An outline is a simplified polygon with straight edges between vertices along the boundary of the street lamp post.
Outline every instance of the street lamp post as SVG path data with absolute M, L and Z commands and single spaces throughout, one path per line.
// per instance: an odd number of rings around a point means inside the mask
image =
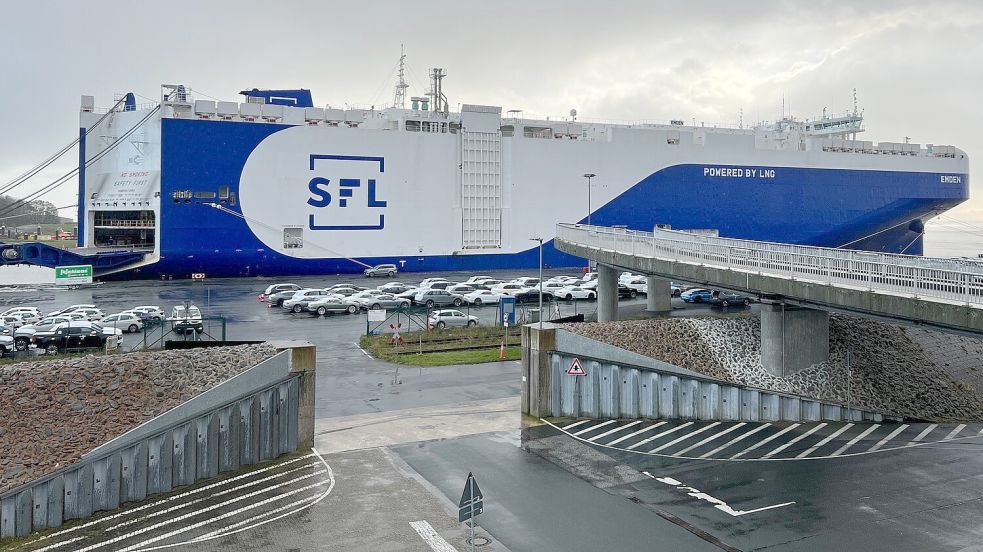
M 590 227 L 591 223 L 591 179 L 597 176 L 596 174 L 590 173 L 586 173 L 583 175 L 587 180 L 587 194 L 588 198 L 587 213 L 587 223 Z
M 542 306 L 543 296 L 543 237 L 537 238 L 530 238 L 531 241 L 535 241 L 539 243 L 539 294 L 538 298 L 539 310 L 539 329 L 542 330 L 543 318 Z

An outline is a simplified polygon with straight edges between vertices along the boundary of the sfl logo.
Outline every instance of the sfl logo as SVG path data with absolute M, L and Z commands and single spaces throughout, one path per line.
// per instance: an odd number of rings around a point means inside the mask
M 375 157 L 310 154 L 310 172 L 324 174 L 330 171 L 336 174 L 340 171 L 357 171 L 357 176 L 349 173 L 345 177 L 331 178 L 323 176 L 315 176 L 307 183 L 310 194 L 306 204 L 319 210 L 309 214 L 309 229 L 315 231 L 372 230 L 383 230 L 385 223 L 384 213 L 375 211 L 387 207 L 387 201 L 379 199 L 379 182 L 384 171 L 384 157 Z M 357 216 L 357 222 L 347 212 L 360 210 L 352 207 L 364 207 L 368 209 L 369 216 Z M 373 174 L 377 165 L 377 173 L 370 177 L 366 173 L 366 169 Z M 363 224 L 361 219 L 367 219 Z

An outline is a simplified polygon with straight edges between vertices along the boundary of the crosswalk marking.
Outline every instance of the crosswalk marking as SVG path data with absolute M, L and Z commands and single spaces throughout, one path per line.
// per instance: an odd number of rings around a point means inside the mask
M 802 440 L 806 438 L 827 425 L 827 422 L 818 424 L 801 435 L 782 445 L 774 449 L 770 452 L 764 455 L 763 458 L 770 458 L 776 454 L 781 452 L 792 446 Z
M 568 431 L 574 427 L 576 427 L 589 422 L 593 420 L 587 419 L 585 420 L 578 421 L 561 428 L 564 431 Z
M 966 426 L 966 424 L 960 424 L 942 440 L 944 441 L 951 440 L 963 430 Z
M 720 424 L 720 422 L 715 422 L 697 430 L 677 438 L 650 451 L 652 453 L 658 452 L 687 439 L 704 432 Z
M 895 437 L 906 429 L 909 425 L 907 424 L 903 424 L 897 428 L 870 448 L 869 451 L 874 451 L 878 450 Z
M 747 424 L 743 422 L 732 426 L 724 430 L 702 440 L 697 443 L 686 448 L 674 454 L 676 456 L 681 456 L 688 452 L 731 432 Z
M 642 423 L 640 420 L 621 426 L 615 428 L 588 439 L 588 441 L 595 442 L 596 440 L 625 429 L 636 425 Z
M 765 423 L 731 440 L 715 449 L 711 450 L 698 458 L 707 458 L 713 456 L 713 455 L 746 438 L 771 426 L 771 423 Z
M 573 434 L 574 436 L 578 436 L 585 433 L 592 431 L 611 424 L 616 422 L 618 420 L 609 420 L 593 426 L 581 430 Z
M 632 450 L 642 445 L 652 441 L 665 435 L 667 435 L 684 428 L 689 426 L 693 424 L 693 422 L 687 422 L 681 425 L 665 431 L 645 439 L 627 447 L 627 450 Z
M 921 442 L 923 438 L 924 438 L 939 425 L 937 424 L 931 424 L 920 433 L 912 440 L 910 444 Z
M 881 426 L 874 424 L 861 433 L 857 436 L 852 439 L 839 449 L 830 455 L 832 456 L 838 456 L 858 442 L 874 431 Z
M 666 424 L 668 422 L 662 421 L 664 422 L 659 422 L 653 425 L 621 437 L 610 442 L 605 445 L 612 446 L 623 441 L 656 428 Z
M 786 433 L 793 430 L 802 424 L 794 423 L 788 427 L 746 449 L 731 456 L 730 459 L 736 459 L 776 439 Z
M 848 423 L 842 427 L 813 446 L 796 456 L 796 458 L 805 458 L 814 452 L 854 426 L 854 423 Z

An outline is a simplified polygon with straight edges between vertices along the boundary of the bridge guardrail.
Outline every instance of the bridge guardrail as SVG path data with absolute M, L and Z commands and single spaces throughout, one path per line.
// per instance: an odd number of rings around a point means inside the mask
M 983 307 L 983 262 L 962 259 L 934 258 L 797 245 L 698 235 L 678 231 L 657 229 L 652 232 L 574 224 L 557 224 L 557 239 L 580 246 L 663 260 L 719 267 L 733 270 L 817 283 L 864 289 L 869 291 L 903 295 Z

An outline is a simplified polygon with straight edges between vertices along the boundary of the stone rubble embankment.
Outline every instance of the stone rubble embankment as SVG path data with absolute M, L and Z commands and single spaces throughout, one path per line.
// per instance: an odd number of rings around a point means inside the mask
M 178 405 L 274 355 L 276 349 L 268 344 L 151 352 L 138 352 L 105 356 L 100 355 L 19 363 L 0 366 L 0 493 L 72 463 L 89 450 Z
M 914 418 L 938 421 L 983 420 L 983 340 L 940 332 L 894 325 L 846 316 L 830 316 L 830 358 L 786 377 L 774 376 L 763 369 L 760 350 L 760 320 L 755 316 L 670 318 L 602 323 L 567 324 L 566 330 L 732 383 L 846 403 L 847 399 L 847 350 L 852 353 L 853 374 L 850 380 L 850 401 L 854 405 Z

